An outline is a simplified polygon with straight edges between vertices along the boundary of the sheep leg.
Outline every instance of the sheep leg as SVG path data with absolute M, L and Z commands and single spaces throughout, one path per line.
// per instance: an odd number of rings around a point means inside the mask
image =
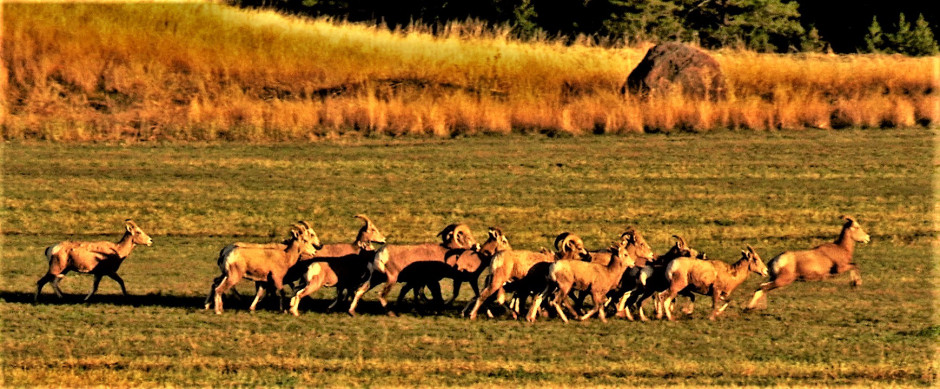
M 126 292 L 125 284 L 122 278 L 115 273 L 110 273 L 109 272 L 108 277 L 117 282 L 121 289 L 123 295 L 126 296 L 128 295 L 127 290 Z
M 720 292 L 713 292 L 713 310 L 710 316 L 709 315 L 709 320 L 713 321 L 717 319 L 718 315 L 720 314 L 728 307 L 729 303 L 725 301 Z M 719 307 L 720 303 L 724 304 Z
M 228 275 L 223 278 L 219 285 L 215 290 L 214 302 L 215 304 L 215 314 L 222 314 L 223 310 L 223 306 L 221 297 L 224 292 L 234 286 L 240 280 L 239 277 Z
M 496 286 L 503 284 L 500 282 L 496 282 L 495 279 L 487 288 L 480 292 L 480 296 L 477 298 L 472 310 L 470 311 L 469 318 L 471 320 L 475 320 L 477 316 L 479 310 L 486 300 L 493 294 L 502 288 Z
M 453 284 L 452 295 L 450 299 L 443 304 L 447 305 L 451 305 L 456 300 L 459 295 L 460 289 L 462 285 L 463 281 L 457 277 L 456 276 L 453 280 Z
M 299 316 L 299 312 L 298 309 L 300 301 L 305 297 L 313 293 L 319 289 L 322 285 L 322 281 L 323 280 L 316 280 L 313 282 L 309 282 L 297 293 L 290 299 L 290 304 L 289 312 L 295 316 Z M 339 296 L 337 300 L 330 306 L 331 308 L 338 303 Z M 337 293 L 340 294 L 341 290 L 337 288 Z M 321 282 L 314 282 L 316 281 L 321 281 Z
M 550 296 L 551 291 L 552 292 L 553 287 L 550 283 L 541 293 L 537 293 L 531 305 L 528 313 L 526 316 L 526 320 L 530 322 L 535 322 L 537 314 L 543 300 L 546 296 Z
M 56 276 L 50 273 L 46 274 L 37 281 L 37 288 L 36 292 L 34 296 L 34 303 L 38 302 L 38 298 L 45 284 L 56 279 Z M 53 288 L 60 299 L 62 297 L 61 293 L 57 289 Z
M 96 292 L 103 275 L 99 274 L 94 274 L 94 278 L 92 288 L 89 294 L 85 297 L 83 301 L 88 302 L 90 299 Z
M 670 290 L 669 292 L 665 292 L 660 295 L 659 299 L 661 299 L 661 305 L 662 309 L 665 313 L 666 318 L 670 321 L 674 321 L 675 319 L 672 314 L 672 306 L 675 298 L 675 294 Z M 662 296 L 665 295 L 665 297 Z
M 64 294 L 61 289 L 59 285 L 59 283 L 64 277 L 64 273 L 61 274 L 57 275 L 56 275 L 54 280 L 52 282 L 52 286 L 58 298 L 63 298 Z
M 361 297 L 375 286 L 372 283 L 372 279 L 370 275 L 363 282 L 356 291 L 350 304 L 350 306 L 347 312 L 350 316 L 356 316 L 355 310 Z
M 618 301 L 616 307 L 616 317 L 620 318 L 624 318 L 631 321 L 634 321 L 634 317 L 630 311 L 626 306 L 626 303 L 632 294 L 633 290 L 625 292 Z
M 851 265 L 851 267 L 849 271 L 851 279 L 851 284 L 853 287 L 857 287 L 862 285 L 862 281 L 859 270 L 858 269 L 855 265 Z
M 552 301 L 551 304 L 556 310 L 559 316 L 563 321 L 563 322 L 568 323 L 568 320 L 562 309 L 559 301 L 567 297 L 567 293 L 563 293 L 559 292 Z
M 766 298 L 765 294 L 772 290 L 786 286 L 793 282 L 796 277 L 778 277 L 766 283 L 761 283 L 759 287 L 755 292 L 752 298 L 745 309 L 750 310 L 755 309 L 760 300 L 762 300 Z
M 444 303 L 439 282 L 429 282 L 426 286 L 430 291 L 432 296 L 431 309 L 435 312 L 441 312 L 443 309 Z
M 257 305 L 266 294 L 266 287 L 257 283 L 256 288 L 256 295 L 254 299 L 249 308 L 250 313 L 256 310 Z
M 379 294 L 379 301 L 381 305 L 385 310 L 387 315 L 392 316 L 396 316 L 395 312 L 388 307 L 388 303 L 387 296 L 390 292 L 392 288 L 395 284 L 397 280 L 397 277 L 389 276 L 385 284 Z
M 219 277 L 214 278 L 208 295 L 205 301 L 205 310 L 209 310 L 211 306 L 214 299 L 215 290 L 220 284 L 223 278 L 224 280 L 224 275 L 220 275 Z

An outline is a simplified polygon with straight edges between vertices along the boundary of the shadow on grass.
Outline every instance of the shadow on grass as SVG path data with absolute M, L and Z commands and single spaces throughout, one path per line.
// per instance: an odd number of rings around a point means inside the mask
M 153 293 L 143 295 L 95 294 L 88 303 L 84 301 L 85 294 L 65 294 L 62 299 L 51 293 L 43 293 L 39 298 L 37 305 L 67 306 L 100 305 L 176 308 L 193 309 L 204 309 L 205 296 L 182 296 Z M 397 314 L 416 316 L 442 316 L 459 317 L 467 301 L 459 301 L 452 305 L 436 310 L 424 305 L 407 302 L 396 310 Z M 307 312 L 326 313 L 333 300 L 304 298 L 299 307 L 301 314 Z M 247 311 L 253 296 L 227 294 L 223 301 L 226 310 Z M 0 302 L 18 304 L 33 304 L 33 293 L 21 292 L 0 291 Z M 387 315 L 385 309 L 376 300 L 362 300 L 356 310 L 358 315 Z M 258 306 L 258 310 L 278 311 L 277 299 L 267 295 Z M 348 308 L 348 302 L 330 312 L 345 315 Z M 288 303 L 285 298 L 285 309 Z

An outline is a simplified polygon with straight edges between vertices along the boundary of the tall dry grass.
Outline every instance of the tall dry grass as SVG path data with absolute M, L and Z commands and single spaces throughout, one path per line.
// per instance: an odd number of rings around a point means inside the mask
M 322 19 L 312 20 L 263 11 L 249 11 L 212 3 L 164 4 L 31 4 L 3 3 L 4 137 L 67 140 L 121 139 L 270 140 L 310 139 L 353 132 L 367 134 L 407 134 L 441 136 L 529 131 L 578 134 L 735 128 L 756 130 L 849 127 L 901 127 L 936 124 L 940 118 L 938 105 L 939 59 L 876 55 L 777 55 L 735 51 L 712 52 L 726 73 L 731 89 L 727 101 L 703 102 L 672 95 L 646 100 L 621 96 L 618 89 L 648 47 L 600 47 L 584 41 L 569 46 L 556 40 L 521 42 L 511 39 L 506 29 L 487 29 L 475 23 L 451 24 L 436 36 L 420 26 L 396 31 Z

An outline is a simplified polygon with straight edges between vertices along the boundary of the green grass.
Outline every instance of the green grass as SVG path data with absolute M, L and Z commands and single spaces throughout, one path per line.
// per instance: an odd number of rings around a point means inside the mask
M 356 139 L 305 145 L 122 145 L 6 144 L 3 149 L 3 250 L 0 303 L 3 385 L 272 385 L 409 386 L 476 385 L 483 386 L 727 384 L 768 385 L 929 385 L 937 380 L 934 252 L 937 230 L 933 222 L 934 130 L 779 133 L 725 133 L 581 138 L 485 137 L 452 140 Z M 309 219 L 325 242 L 350 241 L 358 226 L 352 214 L 367 213 L 392 242 L 430 242 L 441 227 L 455 221 L 467 221 L 482 241 L 487 226 L 501 225 L 517 249 L 548 248 L 557 232 L 577 231 L 592 249 L 610 243 L 627 224 L 640 228 L 658 253 L 669 247 L 671 234 L 680 234 L 712 257 L 732 261 L 746 243 L 754 246 L 766 261 L 784 249 L 805 248 L 834 239 L 842 212 L 855 215 L 874 239 L 856 250 L 865 285 L 851 289 L 845 276 L 818 283 L 799 283 L 769 295 L 769 308 L 745 314 L 740 309 L 759 281 L 754 275 L 736 292 L 732 306 L 718 322 L 705 321 L 707 301 L 702 298 L 694 316 L 672 323 L 591 322 L 566 324 L 546 319 L 533 325 L 507 320 L 466 321 L 452 309 L 437 317 L 410 312 L 394 319 L 380 315 L 374 291 L 366 295 L 361 317 L 321 313 L 333 291 L 321 291 L 302 305 L 303 316 L 294 318 L 267 309 L 247 315 L 244 303 L 230 302 L 225 315 L 218 317 L 200 308 L 216 269 L 215 258 L 220 247 L 235 240 L 265 242 L 281 238 L 294 220 Z M 122 297 L 115 283 L 105 279 L 93 304 L 79 303 L 91 285 L 91 278 L 72 274 L 62 282 L 67 298 L 58 302 L 48 286 L 39 305 L 29 305 L 36 280 L 45 270 L 42 248 L 64 239 L 115 239 L 126 217 L 132 217 L 156 240 L 153 247 L 138 247 L 120 270 L 132 296 Z M 249 295 L 252 286 L 245 282 L 239 289 Z

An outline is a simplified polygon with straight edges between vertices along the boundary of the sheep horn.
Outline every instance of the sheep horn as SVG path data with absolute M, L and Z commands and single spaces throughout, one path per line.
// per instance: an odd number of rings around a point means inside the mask
M 563 232 L 557 236 L 555 241 L 554 244 L 556 251 L 562 251 L 562 247 L 564 247 L 563 241 L 566 244 L 568 239 L 571 234 L 568 232 Z
M 688 246 L 686 242 L 681 236 L 677 235 L 673 235 L 673 236 L 677 241 L 677 246 L 680 248 L 687 248 Z
M 472 240 L 473 242 L 472 234 L 468 226 L 461 223 L 456 226 L 453 231 L 453 239 L 460 244 L 464 246 L 468 246 Z
M 367 226 L 372 224 L 371 220 L 366 216 L 362 214 L 358 214 L 353 216 L 355 218 L 361 219 L 366 225 Z

